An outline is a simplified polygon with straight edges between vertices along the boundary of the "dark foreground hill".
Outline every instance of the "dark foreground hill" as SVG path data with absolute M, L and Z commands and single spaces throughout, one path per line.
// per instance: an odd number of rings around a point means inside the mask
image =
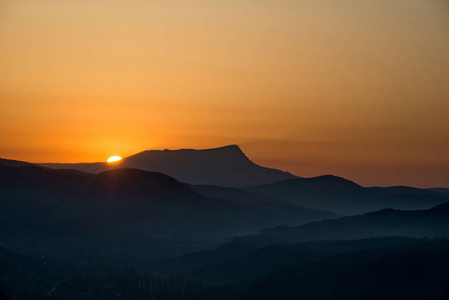
M 362 250 L 350 251 L 344 254 L 330 256 L 311 263 L 299 263 L 274 272 L 264 278 L 248 284 L 229 286 L 210 293 L 205 299 L 284 299 L 329 300 L 364 299 L 370 300 L 383 299 L 443 300 L 449 298 L 449 244 L 445 241 L 433 241 L 420 244 L 408 244 Z
M 252 193 L 284 200 L 317 209 L 326 209 L 338 212 L 346 215 L 357 214 L 388 208 L 403 209 L 408 210 L 427 209 L 443 203 L 449 202 L 449 194 L 438 191 L 401 186 L 391 187 L 363 187 L 349 180 L 340 177 L 328 175 L 310 178 L 299 178 L 245 188 L 245 190 Z
M 14 160 L 0 158 L 0 166 L 12 167 L 29 166 L 33 166 L 33 164 L 27 162 Z
M 35 299 L 43 296 L 54 287 L 50 280 L 61 276 L 64 272 L 61 272 L 62 266 L 58 267 L 55 263 L 50 264 L 45 260 L 27 255 L 20 254 L 0 247 L 0 278 L 2 279 L 0 283 L 0 300 L 11 299 Z M 72 271 L 65 265 L 65 272 Z M 10 297 L 9 299 L 6 295 Z
M 118 163 L 112 164 L 108 164 L 103 162 L 93 163 L 65 164 L 56 164 L 52 163 L 40 164 L 42 166 L 59 169 L 74 169 L 86 172 L 97 173 L 113 168 L 134 168 L 143 170 L 163 173 L 173 177 L 182 182 L 193 184 L 205 184 L 235 187 L 241 187 L 259 184 L 274 182 L 286 179 L 297 178 L 293 175 L 279 170 L 262 167 L 252 162 L 237 145 L 232 145 L 213 149 L 197 150 L 190 149 L 172 150 L 154 150 L 144 151 L 134 155 L 125 158 Z

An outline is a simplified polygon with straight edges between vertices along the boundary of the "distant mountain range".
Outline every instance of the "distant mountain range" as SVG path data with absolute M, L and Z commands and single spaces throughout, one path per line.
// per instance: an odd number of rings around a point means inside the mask
M 401 186 L 391 187 L 363 187 L 344 178 L 328 175 L 304 179 L 278 170 L 264 168 L 251 162 L 236 145 L 206 150 L 146 151 L 124 159 L 121 163 L 65 164 L 49 164 L 39 165 L 0 158 L 0 298 L 21 299 L 164 299 L 168 300 L 209 299 L 308 299 L 312 300 L 375 299 L 419 299 L 438 300 L 449 299 L 449 195 L 444 188 L 422 189 Z
M 134 168 L 143 170 L 163 173 L 173 177 L 182 182 L 193 184 L 203 184 L 216 185 L 230 187 L 243 187 L 274 182 L 297 177 L 289 173 L 274 169 L 262 167 L 252 162 L 237 145 L 232 145 L 213 149 L 197 150 L 190 149 L 172 150 L 154 150 L 144 151 L 134 155 L 124 158 L 119 163 L 109 164 L 105 162 L 89 163 L 62 164 L 54 163 L 40 163 L 41 166 L 59 169 L 74 169 L 91 173 L 97 173 L 114 168 Z
M 422 238 L 422 237 L 433 238 L 440 238 L 449 237 L 449 202 L 427 210 L 406 211 L 390 209 L 386 209 L 362 215 L 346 217 L 335 220 L 328 220 L 317 222 L 312 222 L 304 225 L 291 227 L 289 226 L 281 226 L 270 229 L 262 230 L 257 234 L 235 238 L 235 240 L 227 245 L 227 247 L 236 248 L 258 248 L 272 244 L 283 243 L 294 243 L 306 241 L 329 240 L 345 240 L 362 239 L 378 237 L 397 237 L 395 236 Z
M 308 178 L 300 178 L 278 170 L 264 168 L 251 162 L 237 145 L 205 150 L 146 151 L 129 157 L 117 164 L 96 163 L 90 164 L 46 164 L 39 166 L 25 162 L 0 159 L 0 221 L 4 223 L 3 232 L 22 232 L 58 236 L 88 236 L 94 240 L 99 237 L 106 240 L 126 237 L 134 241 L 151 239 L 153 246 L 159 243 L 154 240 L 177 241 L 186 240 L 203 245 L 220 242 L 226 237 L 254 232 L 259 229 L 282 225 L 300 225 L 307 222 L 338 218 L 347 215 L 359 214 L 388 208 L 409 210 L 426 209 L 449 202 L 449 195 L 440 189 L 419 189 L 408 187 L 376 187 L 366 188 L 346 179 L 330 175 Z M 379 217 L 392 211 L 371 214 L 321 223 L 312 223 L 298 229 L 304 235 L 319 239 L 333 239 L 377 237 L 385 232 L 374 227 Z M 251 182 L 265 182 L 270 182 L 242 188 L 228 187 L 209 184 L 217 182 L 238 186 L 244 186 Z M 407 212 L 393 210 L 394 214 L 390 221 L 406 220 Z M 386 234 L 407 235 L 391 223 Z M 434 226 L 435 217 L 425 219 L 426 226 Z M 166 170 L 177 177 L 146 169 Z M 357 223 L 346 228 L 337 229 L 348 221 Z M 436 234 L 443 230 L 436 224 L 437 231 L 428 230 Z M 364 220 L 373 226 L 367 230 Z M 388 218 L 381 218 L 380 224 L 384 224 Z M 410 216 L 416 216 L 416 212 L 410 212 Z M 371 230 L 376 230 L 376 234 L 370 234 Z M 261 233 L 257 238 L 267 236 Z M 94 174 L 82 171 L 89 170 Z
M 47 168 L 74 170 L 97 174 L 106 170 L 121 168 L 130 168 L 166 174 L 181 182 L 189 184 L 188 188 L 208 197 L 229 201 L 237 199 L 240 204 L 244 202 L 249 203 L 251 198 L 257 197 L 257 201 L 266 201 L 284 205 L 288 203 L 319 210 L 333 211 L 339 214 L 349 215 L 365 213 L 386 208 L 403 209 L 407 210 L 426 209 L 449 201 L 449 194 L 445 188 L 425 189 L 399 186 L 393 187 L 363 187 L 349 180 L 331 175 L 308 178 L 297 177 L 289 173 L 274 169 L 265 168 L 253 163 L 236 144 L 213 149 L 199 150 L 184 149 L 180 150 L 155 150 L 145 151 L 125 158 L 119 162 L 110 164 L 105 162 L 70 164 L 39 164 Z M 0 160 L 0 164 L 11 166 L 22 166 L 31 164 L 16 161 Z
M 348 215 L 364 213 L 386 208 L 404 209 L 408 210 L 419 209 L 426 209 L 449 201 L 449 194 L 445 193 L 439 189 L 430 190 L 402 186 L 388 187 L 363 187 L 349 180 L 339 177 L 331 175 L 309 178 L 298 178 L 245 188 L 245 190 L 252 193 L 275 198 L 317 209 L 326 209 Z
M 449 203 L 427 210 L 413 211 L 404 211 L 389 209 L 363 215 L 310 223 L 299 226 L 281 226 L 261 231 L 257 234 L 237 237 L 213 250 L 196 252 L 184 255 L 170 263 L 158 266 L 161 272 L 176 273 L 182 274 L 187 272 L 193 276 L 211 277 L 226 283 L 239 284 L 274 275 L 276 271 L 283 270 L 281 274 L 288 274 L 292 270 L 306 273 L 311 269 L 306 265 L 334 256 L 332 265 L 342 259 L 341 268 L 356 257 L 355 261 L 382 258 L 385 254 L 405 257 L 413 252 L 415 255 L 402 264 L 399 260 L 389 261 L 393 265 L 398 264 L 402 266 L 417 263 L 416 268 L 429 273 L 427 265 L 420 262 L 413 262 L 421 251 L 426 251 L 426 261 L 437 251 L 444 250 L 445 255 L 449 253 Z M 333 271 L 327 268 L 323 261 L 320 268 L 325 272 Z M 315 295 L 310 295 L 310 299 L 326 299 Z M 294 299 L 294 293 L 288 292 L 289 298 Z M 388 267 L 381 265 L 386 275 Z M 339 274 L 343 276 L 345 270 L 339 270 Z M 449 267 L 449 261 L 445 260 L 445 266 Z M 438 288 L 446 286 L 442 281 Z M 289 290 L 295 289 L 292 282 Z M 298 268 L 300 264 L 305 264 L 303 268 Z M 313 275 L 313 280 L 320 280 Z M 389 264 L 387 260 L 381 264 Z M 365 266 L 370 269 L 377 267 Z M 344 283 L 350 286 L 350 281 Z M 356 266 L 351 263 L 351 268 Z M 308 285 L 303 285 L 306 290 Z
M 449 193 L 449 188 L 430 188 L 429 190 L 435 191 L 436 192 L 445 193 Z
M 219 242 L 228 236 L 252 232 L 260 228 L 280 224 L 299 224 L 314 220 L 320 220 L 342 216 L 332 212 L 307 208 L 294 204 L 242 191 L 243 197 L 237 190 L 234 197 L 215 197 L 210 193 L 197 193 L 198 188 L 192 188 L 165 174 L 134 169 L 116 169 L 94 174 L 73 170 L 58 170 L 19 163 L 14 167 L 15 162 L 2 160 L 0 167 L 0 222 L 4 225 L 0 231 L 10 236 L 26 234 L 59 237 L 70 237 L 75 240 L 80 236 L 85 242 L 87 237 L 98 242 L 123 239 L 153 243 L 155 238 L 176 241 L 182 240 L 202 244 Z

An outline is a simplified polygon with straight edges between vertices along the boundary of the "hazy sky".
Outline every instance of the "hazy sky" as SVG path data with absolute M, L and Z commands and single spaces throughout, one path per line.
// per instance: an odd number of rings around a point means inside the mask
M 103 161 L 113 154 L 125 156 L 147 149 L 207 148 L 236 143 L 257 163 L 289 171 L 300 176 L 312 176 L 330 173 L 346 177 L 364 185 L 387 185 L 404 184 L 424 187 L 449 185 L 449 0 L 250 0 L 204 1 L 164 0 L 0 0 L 0 157 L 39 162 Z

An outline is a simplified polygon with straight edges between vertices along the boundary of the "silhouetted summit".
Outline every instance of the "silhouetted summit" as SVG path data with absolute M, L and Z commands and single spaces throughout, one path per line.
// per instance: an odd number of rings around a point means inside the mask
M 123 159 L 120 163 L 111 165 L 106 163 L 55 164 L 39 164 L 43 166 L 60 169 L 75 169 L 92 173 L 98 173 L 111 168 L 132 168 L 163 173 L 173 177 L 180 181 L 192 184 L 201 184 L 216 185 L 232 187 L 241 187 L 275 182 L 288 179 L 298 178 L 290 173 L 274 169 L 262 167 L 252 162 L 237 145 L 231 145 L 223 147 L 211 149 L 197 150 L 191 149 L 169 150 L 150 150 L 141 152 Z
M 28 166 L 32 166 L 33 164 L 27 162 L 14 160 L 0 158 L 0 166 L 13 167 Z
M 213 184 L 225 186 L 245 186 L 252 183 L 259 182 L 272 182 L 295 177 L 289 173 L 262 167 L 252 162 L 237 145 L 232 145 L 219 148 L 202 150 L 182 149 L 181 150 L 145 151 L 126 158 L 126 162 L 143 169 L 156 171 L 164 173 L 174 177 L 181 181 L 194 184 Z
M 194 194 L 181 183 L 171 177 L 161 173 L 144 171 L 136 169 L 125 168 L 123 169 L 115 169 L 102 172 L 91 178 L 90 183 L 96 190 L 108 190 L 113 191 L 116 193 L 145 193 L 145 196 L 164 194 L 162 195 L 183 193 L 188 194 Z

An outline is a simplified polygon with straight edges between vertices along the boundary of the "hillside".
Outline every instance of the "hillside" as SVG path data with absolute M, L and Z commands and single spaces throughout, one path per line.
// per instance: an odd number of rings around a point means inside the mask
M 245 188 L 246 191 L 256 194 L 271 197 L 317 209 L 325 209 L 348 215 L 357 214 L 388 208 L 411 210 L 427 209 L 437 205 L 449 202 L 449 195 L 441 192 L 415 188 L 411 187 L 363 187 L 349 180 L 339 177 L 331 175 L 308 178 L 299 178 Z
M 363 215 L 344 217 L 339 219 L 314 222 L 303 225 L 291 227 L 287 226 L 281 226 L 270 229 L 261 230 L 258 234 L 238 237 L 224 247 L 237 248 L 242 247 L 250 249 L 258 248 L 277 243 L 295 243 L 303 241 L 336 240 L 342 240 L 361 239 L 377 237 L 393 237 L 398 236 L 422 238 L 422 237 L 433 238 L 449 237 L 449 202 L 427 210 L 409 211 L 404 211 L 391 209 L 387 209 Z
M 246 202 L 244 198 L 239 199 L 217 198 L 200 194 L 177 180 L 165 174 L 134 169 L 116 169 L 94 174 L 77 171 L 48 169 L 36 166 L 14 167 L 0 166 L 0 202 L 2 206 L 0 217 L 4 232 L 10 232 L 8 239 L 12 239 L 19 234 L 68 239 L 78 239 L 84 242 L 93 240 L 97 243 L 122 244 L 124 239 L 130 248 L 136 243 L 150 243 L 156 238 L 176 243 L 180 241 L 201 245 L 219 242 L 229 236 L 253 232 L 260 228 L 282 224 L 302 224 L 308 221 L 339 217 L 331 212 L 316 210 L 286 203 L 266 202 L 265 198 L 255 195 L 252 202 Z M 173 247 L 175 251 L 183 251 L 181 246 Z
M 163 173 L 173 177 L 182 182 L 193 184 L 204 184 L 225 186 L 232 187 L 241 187 L 274 182 L 286 179 L 297 178 L 293 175 L 279 170 L 262 167 L 252 162 L 237 145 L 232 145 L 213 149 L 197 150 L 190 149 L 172 150 L 154 150 L 144 151 L 128 157 L 124 158 L 120 162 L 113 164 L 108 164 L 104 162 L 71 164 L 64 164 L 46 163 L 38 165 L 58 169 L 74 169 L 86 172 L 97 173 L 113 168 L 134 168 L 143 170 Z

